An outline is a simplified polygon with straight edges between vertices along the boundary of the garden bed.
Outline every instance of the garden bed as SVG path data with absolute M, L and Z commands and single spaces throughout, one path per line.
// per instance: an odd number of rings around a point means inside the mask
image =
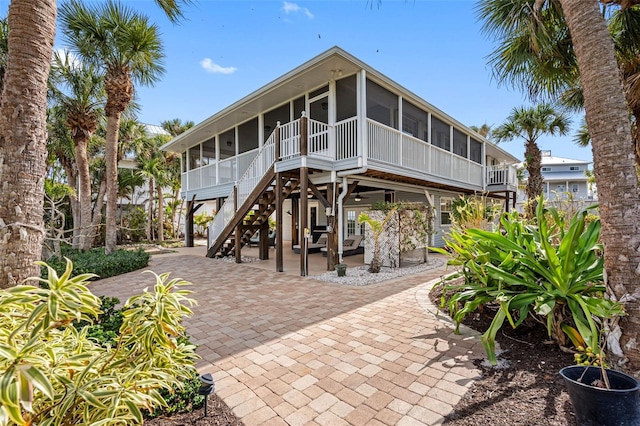
M 491 366 L 485 361 L 476 361 L 476 366 L 481 372 L 481 378 L 477 380 L 447 418 L 444 424 L 459 426 L 482 425 L 544 425 L 553 426 L 576 425 L 574 413 L 562 379 L 558 373 L 561 368 L 574 363 L 572 354 L 561 351 L 557 344 L 549 342 L 546 329 L 543 325 L 535 323 L 530 325 L 523 324 L 516 331 L 506 324 L 496 336 L 501 351 L 498 357 L 499 363 L 498 367 Z M 476 330 L 483 332 L 489 327 L 495 310 L 488 306 L 482 311 L 467 315 L 463 323 Z M 437 307 L 440 303 L 441 287 L 436 285 L 429 296 Z

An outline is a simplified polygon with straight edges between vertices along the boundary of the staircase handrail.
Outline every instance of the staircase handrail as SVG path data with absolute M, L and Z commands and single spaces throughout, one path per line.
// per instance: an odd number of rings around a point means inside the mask
M 235 214 L 235 206 L 242 205 L 251 191 L 245 193 L 241 192 L 242 184 L 253 178 L 260 180 L 275 162 L 275 145 L 276 133 L 275 129 L 263 145 L 254 159 L 240 179 L 235 183 L 234 188 L 216 214 L 209 228 L 208 248 L 212 247 L 223 231 Z M 237 193 L 238 199 L 236 204 L 235 197 Z

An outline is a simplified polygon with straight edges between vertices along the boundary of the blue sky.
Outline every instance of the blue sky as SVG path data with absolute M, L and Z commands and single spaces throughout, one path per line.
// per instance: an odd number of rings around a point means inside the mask
M 527 103 L 519 91 L 499 86 L 492 78 L 485 58 L 493 50 L 493 42 L 482 34 L 474 10 L 475 0 L 383 0 L 380 4 L 375 0 L 329 0 L 305 1 L 239 0 L 199 0 L 184 10 L 187 20 L 178 25 L 171 24 L 152 0 L 130 0 L 124 2 L 146 15 L 160 26 L 166 50 L 165 75 L 155 87 L 138 89 L 141 121 L 154 124 L 174 117 L 199 122 L 336 44 L 466 125 L 490 124 L 496 126 L 503 122 L 513 108 Z M 591 149 L 577 147 L 571 140 L 581 118 L 575 116 L 570 135 L 565 137 L 544 137 L 538 141 L 542 149 L 552 149 L 553 155 L 591 161 Z M 522 140 L 500 144 L 518 158 L 522 158 L 524 150 Z

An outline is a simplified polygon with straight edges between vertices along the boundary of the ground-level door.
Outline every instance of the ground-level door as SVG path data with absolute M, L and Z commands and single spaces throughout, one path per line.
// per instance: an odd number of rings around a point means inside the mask
M 364 239 L 365 231 L 365 223 L 359 224 L 358 219 L 360 213 L 370 210 L 370 207 L 357 207 L 349 206 L 345 208 L 344 223 L 343 225 L 344 239 L 352 235 L 362 235 Z

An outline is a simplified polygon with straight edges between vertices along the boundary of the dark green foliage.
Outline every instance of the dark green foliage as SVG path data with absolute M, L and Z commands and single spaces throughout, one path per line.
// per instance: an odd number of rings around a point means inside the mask
M 183 379 L 183 389 L 175 389 L 172 393 L 162 389 L 160 393 L 167 403 L 167 406 L 159 408 L 150 413 L 145 413 L 145 418 L 153 418 L 161 416 L 166 416 L 185 412 L 202 407 L 204 403 L 204 396 L 197 394 L 201 383 L 198 376 L 194 374 L 194 376 Z
M 106 255 L 103 248 L 96 248 L 86 252 L 66 248 L 62 250 L 63 257 L 69 258 L 74 264 L 73 275 L 77 275 L 89 273 L 98 275 L 95 279 L 106 278 L 137 270 L 146 267 L 148 264 L 150 256 L 141 249 L 137 250 L 118 250 L 110 255 Z M 66 267 L 66 259 L 52 258 L 48 260 L 49 265 L 60 275 L 63 273 Z M 42 278 L 46 278 L 46 269 L 43 268 L 41 274 Z
M 455 254 L 448 264 L 462 267 L 460 273 L 450 277 L 464 279 L 464 283 L 445 286 L 445 291 L 455 293 L 447 302 L 452 316 L 458 325 L 467 314 L 476 310 L 480 305 L 493 304 L 499 308 L 489 328 L 481 338 L 490 361 L 495 364 L 495 336 L 506 320 L 515 329 L 530 315 L 547 324 L 548 334 L 562 346 L 570 341 L 579 349 L 589 347 L 596 351 L 600 346 L 601 319 L 624 313 L 620 305 L 604 298 L 602 246 L 599 242 L 600 224 L 599 220 L 586 224 L 587 210 L 576 213 L 566 226 L 564 218 L 553 208 L 546 209 L 542 199 L 537 206 L 535 219 L 530 221 L 519 218 L 517 214 L 504 214 L 500 221 L 501 229 L 493 233 L 478 229 L 452 230 L 446 245 Z
M 116 306 L 120 303 L 119 299 L 113 297 L 99 296 L 101 303 L 101 313 L 96 320 L 91 323 L 86 321 L 74 322 L 74 326 L 79 330 L 83 327 L 88 326 L 87 336 L 96 341 L 103 346 L 108 344 L 113 346 L 117 343 L 117 339 L 119 335 L 119 331 L 123 321 L 122 309 L 116 309 Z

